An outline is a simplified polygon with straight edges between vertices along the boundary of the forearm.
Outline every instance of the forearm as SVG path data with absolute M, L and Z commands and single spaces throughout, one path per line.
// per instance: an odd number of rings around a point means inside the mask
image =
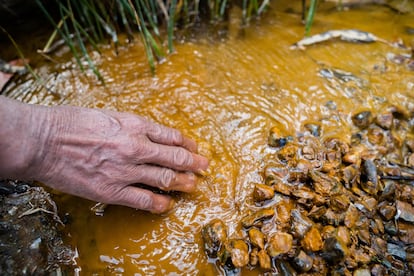
M 41 135 L 42 131 L 40 127 L 45 120 L 45 116 L 47 116 L 46 108 L 22 103 L 15 100 L 9 99 L 0 95 L 0 178 L 12 178 L 26 180 L 31 178 L 29 172 L 34 163 L 40 147 L 42 147 Z

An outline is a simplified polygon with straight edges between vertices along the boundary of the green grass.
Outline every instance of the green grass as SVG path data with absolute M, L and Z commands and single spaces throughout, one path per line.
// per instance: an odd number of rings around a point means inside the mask
M 313 23 L 317 5 L 318 1 L 316 0 L 311 0 L 310 3 L 309 9 L 305 20 L 305 36 L 309 36 L 310 34 L 311 27 Z
M 155 73 L 157 62 L 164 60 L 169 54 L 174 52 L 174 38 L 177 25 L 186 28 L 198 21 L 204 20 L 213 24 L 225 20 L 230 8 L 234 5 L 241 4 L 242 12 L 242 24 L 247 24 L 251 19 L 261 15 L 270 4 L 270 0 L 241 0 L 237 1 L 227 0 L 58 0 L 45 2 L 41 0 L 35 0 L 56 30 L 51 37 L 50 45 L 55 37 L 59 36 L 70 49 L 81 70 L 86 70 L 81 61 L 82 57 L 87 60 L 89 68 L 103 81 L 98 69 L 91 59 L 88 50 L 90 45 L 94 50 L 99 51 L 99 44 L 109 38 L 116 51 L 119 43 L 118 35 L 125 32 L 131 41 L 134 37 L 134 33 L 139 33 L 144 45 L 146 54 L 151 71 Z M 311 4 L 306 21 L 306 33 L 308 34 L 312 23 L 316 5 L 316 0 L 311 0 Z M 166 38 L 162 35 L 166 33 Z

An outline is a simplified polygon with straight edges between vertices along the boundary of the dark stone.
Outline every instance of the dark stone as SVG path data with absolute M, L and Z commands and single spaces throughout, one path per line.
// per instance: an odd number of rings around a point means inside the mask
M 321 255 L 328 263 L 332 264 L 336 264 L 343 260 L 346 255 L 347 249 L 345 245 L 336 238 L 334 237 L 329 237 L 329 238 L 325 240 L 325 242 L 323 250 Z
M 372 117 L 372 113 L 369 111 L 362 111 L 352 116 L 352 120 L 355 126 L 359 127 L 360 129 L 364 129 L 368 127 L 372 122 L 373 118 Z

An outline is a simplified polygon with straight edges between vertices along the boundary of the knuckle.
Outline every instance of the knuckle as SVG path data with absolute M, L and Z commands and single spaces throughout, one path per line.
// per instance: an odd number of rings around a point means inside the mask
M 136 193 L 135 200 L 137 207 L 138 205 L 140 209 L 146 210 L 150 210 L 152 209 L 154 204 L 154 200 L 150 193 Z
M 102 183 L 102 184 L 97 181 L 94 181 L 92 184 L 92 189 L 96 188 L 97 190 L 98 195 L 101 197 L 106 197 L 111 194 L 115 192 L 114 190 L 114 186 L 109 183 Z
M 191 166 L 193 162 L 193 158 L 191 154 L 186 150 L 182 148 L 178 148 L 174 151 L 173 160 L 174 164 L 178 165 L 178 166 L 187 168 L 187 167 Z
M 173 143 L 173 144 L 177 145 L 181 145 L 183 141 L 183 137 L 182 133 L 178 130 L 174 129 L 170 129 L 170 138 Z
M 101 202 L 111 204 L 115 204 L 122 199 L 122 197 L 121 190 L 119 190 L 115 188 L 111 185 L 102 185 L 98 191 L 96 192 L 96 196 L 95 200 Z
M 162 126 L 158 124 L 154 123 L 153 124 L 149 124 L 149 131 L 156 137 L 158 137 L 162 135 L 163 133 Z
M 169 169 L 163 169 L 158 179 L 158 181 L 157 185 L 160 189 L 165 190 L 169 190 L 173 181 L 175 177 L 175 173 L 173 170 Z
M 131 157 L 140 156 L 145 156 L 148 154 L 149 148 L 149 141 L 146 139 L 138 138 L 134 138 L 136 139 L 130 139 L 130 143 L 128 143 L 125 145 L 125 149 L 127 156 L 133 156 Z
M 149 131 L 152 135 L 152 136 L 158 138 L 156 139 L 161 139 L 166 143 L 173 145 L 179 145 L 183 143 L 184 138 L 182 134 L 179 130 L 154 123 L 154 124 L 149 125 Z

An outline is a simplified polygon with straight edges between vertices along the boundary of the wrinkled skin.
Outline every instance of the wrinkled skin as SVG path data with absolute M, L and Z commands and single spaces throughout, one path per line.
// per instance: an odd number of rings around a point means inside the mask
M 196 174 L 206 170 L 208 166 L 208 159 L 196 154 L 197 146 L 194 141 L 182 135 L 179 131 L 156 124 L 136 115 L 109 111 L 66 106 L 54 107 L 47 107 L 23 104 L 0 96 L 1 135 L 0 146 L 0 178 L 36 179 L 57 190 L 104 203 L 123 205 L 156 213 L 163 213 L 172 207 L 173 203 L 171 196 L 158 194 L 143 188 L 137 187 L 133 184 L 140 183 L 167 191 L 193 192 L 196 186 Z

